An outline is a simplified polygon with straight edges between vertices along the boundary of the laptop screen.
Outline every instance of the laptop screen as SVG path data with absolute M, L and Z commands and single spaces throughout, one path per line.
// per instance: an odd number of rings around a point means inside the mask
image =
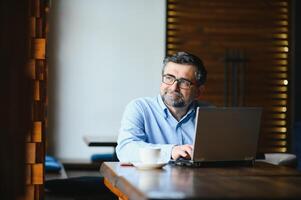
M 260 130 L 261 115 L 262 109 L 254 107 L 208 107 L 204 108 L 200 106 L 197 110 L 195 132 L 194 148 L 192 158 L 193 161 L 230 161 L 251 160 L 255 159 L 257 150 L 258 139 Z

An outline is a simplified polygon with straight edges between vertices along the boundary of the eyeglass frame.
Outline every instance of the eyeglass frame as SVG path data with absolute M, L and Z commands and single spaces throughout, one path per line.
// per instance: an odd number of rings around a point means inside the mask
M 163 74 L 162 77 L 162 82 L 168 85 L 172 85 L 177 81 L 178 86 L 182 89 L 190 89 L 193 86 L 197 84 L 187 79 L 183 78 L 177 78 L 173 75 L 169 74 Z M 167 77 L 167 76 L 173 78 L 173 79 L 172 83 L 168 83 L 164 82 L 164 78 Z M 182 84 L 184 80 L 185 83 L 185 81 L 189 83 L 189 86 L 187 88 L 185 87 L 181 87 L 181 82 Z

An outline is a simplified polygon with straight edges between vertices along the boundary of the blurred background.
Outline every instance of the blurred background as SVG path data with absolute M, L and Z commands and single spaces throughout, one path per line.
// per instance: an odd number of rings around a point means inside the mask
M 60 160 L 89 160 L 92 154 L 112 152 L 114 148 L 90 148 L 83 142 L 83 135 L 116 136 L 124 107 L 131 99 L 142 96 L 155 96 L 159 93 L 160 76 L 163 58 L 178 51 L 187 51 L 202 57 L 208 72 L 208 80 L 205 93 L 202 99 L 218 106 L 255 106 L 264 107 L 258 153 L 291 153 L 300 156 L 301 103 L 300 74 L 300 0 L 253 0 L 249 1 L 235 0 L 224 1 L 218 0 L 123 0 L 92 0 L 88 2 L 83 0 L 63 0 L 59 1 L 35 0 L 20 2 L 16 0 L 4 1 L 0 3 L 1 35 L 1 99 L 1 131 L 3 135 L 1 146 L 1 164 L 0 176 L 3 199 L 14 199 L 21 196 L 25 199 L 40 199 L 44 197 L 45 161 L 46 152 Z M 301 168 L 300 161 L 297 168 Z

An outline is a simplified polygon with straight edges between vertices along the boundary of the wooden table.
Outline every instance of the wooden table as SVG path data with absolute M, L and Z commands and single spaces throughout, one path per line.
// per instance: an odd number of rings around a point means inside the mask
M 214 199 L 290 199 L 301 199 L 301 173 L 291 168 L 280 166 L 276 166 L 260 162 L 256 162 L 255 167 L 237 167 L 215 168 L 191 168 L 167 165 L 163 169 L 155 170 L 139 170 L 132 166 L 122 166 L 117 162 L 106 162 L 102 164 L 100 171 L 104 178 L 105 185 L 113 192 L 122 199 Z

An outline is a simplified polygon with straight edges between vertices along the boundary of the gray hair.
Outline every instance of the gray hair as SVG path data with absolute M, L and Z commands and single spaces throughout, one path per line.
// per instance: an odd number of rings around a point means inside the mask
M 179 64 L 185 64 L 194 66 L 197 70 L 195 75 L 196 77 L 197 83 L 199 86 L 204 84 L 206 81 L 207 76 L 207 72 L 205 68 L 202 60 L 198 57 L 192 54 L 185 52 L 179 52 L 175 54 L 174 55 L 166 57 L 163 62 L 164 66 L 163 64 L 162 74 L 164 73 L 165 67 L 168 62 L 171 62 Z

